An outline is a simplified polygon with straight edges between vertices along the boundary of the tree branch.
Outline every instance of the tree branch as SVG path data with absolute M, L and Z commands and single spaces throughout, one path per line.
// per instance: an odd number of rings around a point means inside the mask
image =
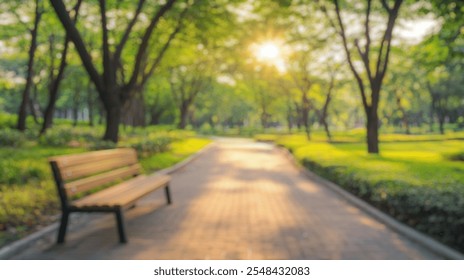
M 398 15 L 399 9 L 403 1 L 404 0 L 395 0 L 394 7 L 390 9 L 388 6 L 388 11 L 389 15 L 386 29 L 384 35 L 382 39 L 377 61 L 375 79 L 381 82 L 386 72 L 391 46 L 392 34 L 396 19 Z
M 381 0 L 381 3 L 385 10 L 389 13 L 390 13 L 392 9 L 390 8 L 386 0 Z
M 368 77 L 369 81 L 372 82 L 373 80 L 372 73 L 370 67 L 369 53 L 366 51 L 362 51 L 360 46 L 358 40 L 355 40 L 355 46 L 362 60 L 366 70 Z
M 115 49 L 114 58 L 115 61 L 119 61 L 122 53 L 122 51 L 129 38 L 129 36 L 134 26 L 137 21 L 139 15 L 145 2 L 145 0 L 139 0 L 134 16 L 131 20 L 126 28 L 120 42 Z
M 188 5 L 182 12 L 178 20 L 177 24 L 175 28 L 162 48 L 159 52 L 149 70 L 143 74 L 142 80 L 141 84 L 145 84 L 149 78 L 153 75 L 155 69 L 157 68 L 173 40 L 180 31 L 182 27 L 183 20 L 188 9 Z
M 129 81 L 126 85 L 127 88 L 131 88 L 136 84 L 142 67 L 143 59 L 146 55 L 146 53 L 149 43 L 149 41 L 157 24 L 161 18 L 167 11 L 171 9 L 176 0 L 168 0 L 157 12 L 153 17 L 142 38 L 142 42 L 140 45 L 136 56 L 135 63 L 132 75 Z
M 51 92 L 57 92 L 59 85 L 59 84 L 63 78 L 65 69 L 67 64 L 67 55 L 69 47 L 70 37 L 67 32 L 66 34 L 64 43 L 64 47 L 61 53 L 61 60 L 56 77 L 52 77 L 51 80 L 52 85 L 51 86 Z M 77 21 L 79 12 L 81 4 L 82 4 L 82 0 L 78 0 L 76 4 L 73 8 L 74 14 L 74 16 L 72 20 L 74 25 Z
M 348 47 L 345 30 L 343 22 L 341 18 L 340 9 L 338 0 L 334 0 L 337 18 L 339 24 L 340 30 L 340 34 L 342 38 L 344 48 L 347 56 L 347 60 L 349 64 L 349 66 L 354 75 L 360 89 L 363 105 L 366 111 L 369 107 L 369 104 L 368 104 L 364 87 L 364 84 L 359 74 L 355 68 L 352 59 L 351 54 Z
M 107 26 L 106 7 L 106 0 L 99 0 L 101 20 L 102 32 L 102 39 L 103 61 L 103 75 L 105 84 L 107 85 L 111 83 L 111 79 L 110 74 L 111 76 L 112 69 L 109 45 L 108 30 Z
M 58 17 L 70 38 L 73 42 L 84 66 L 95 85 L 99 93 L 103 92 L 104 88 L 102 80 L 100 75 L 93 64 L 92 59 L 84 43 L 81 35 L 74 25 L 72 20 L 71 20 L 63 3 L 62 0 L 50 0 L 51 4 L 53 7 Z

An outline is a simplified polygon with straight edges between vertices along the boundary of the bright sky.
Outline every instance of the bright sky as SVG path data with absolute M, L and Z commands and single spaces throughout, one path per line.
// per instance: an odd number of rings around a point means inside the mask
M 395 28 L 395 32 L 394 37 L 408 42 L 414 44 L 421 42 L 424 38 L 437 28 L 439 28 L 440 24 L 436 19 L 430 18 L 422 18 L 424 19 L 404 20 L 399 20 L 398 24 Z

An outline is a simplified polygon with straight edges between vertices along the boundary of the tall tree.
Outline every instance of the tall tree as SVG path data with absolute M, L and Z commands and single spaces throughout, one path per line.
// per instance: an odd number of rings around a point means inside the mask
M 336 73 L 331 71 L 330 75 L 330 79 L 329 83 L 325 92 L 324 101 L 322 107 L 322 108 L 316 110 L 316 112 L 319 118 L 319 122 L 323 125 L 328 141 L 332 141 L 332 137 L 330 132 L 328 119 L 329 111 L 329 106 L 333 98 L 333 90 L 334 92 Z
M 35 6 L 34 21 L 33 26 L 30 30 L 31 39 L 28 54 L 28 60 L 26 78 L 26 83 L 22 95 L 22 100 L 18 112 L 17 129 L 23 132 L 26 128 L 27 108 L 30 102 L 30 92 L 33 85 L 34 67 L 35 57 L 37 46 L 37 42 L 39 26 L 43 13 L 44 13 L 43 4 L 41 0 L 35 0 Z
M 368 153 L 379 153 L 379 123 L 378 110 L 382 85 L 387 69 L 390 54 L 393 31 L 403 0 L 393 0 L 395 1 L 382 0 L 380 9 L 387 13 L 387 19 L 386 26 L 380 39 L 380 43 L 377 50 L 372 47 L 371 25 L 373 20 L 373 0 L 367 0 L 364 9 L 364 30 L 362 35 L 363 39 L 357 38 L 351 41 L 347 34 L 344 20 L 343 22 L 344 15 L 341 10 L 340 0 L 333 0 L 336 19 L 331 21 L 332 26 L 336 29 L 342 41 L 349 67 L 354 76 L 357 83 L 366 117 L 367 143 Z M 359 57 L 363 66 L 363 72 L 356 66 L 355 51 Z M 326 7 L 322 6 L 323 10 L 329 18 L 330 16 Z
M 107 6 L 107 1 L 99 0 L 98 4 L 100 16 L 101 38 L 101 47 L 100 54 L 102 59 L 100 68 L 96 65 L 88 47 L 84 42 L 82 34 L 76 27 L 70 17 L 62 0 L 50 0 L 56 13 L 77 51 L 86 70 L 94 84 L 106 111 L 106 128 L 103 139 L 118 142 L 119 125 L 121 120 L 121 113 L 123 106 L 134 94 L 134 90 L 142 84 L 144 78 L 150 70 L 145 63 L 150 54 L 150 41 L 159 22 L 168 11 L 172 9 L 176 0 L 168 0 L 161 4 L 149 14 L 148 9 L 144 10 L 148 5 L 145 0 L 138 0 L 134 11 L 122 34 L 119 38 L 110 38 L 109 21 L 110 10 Z M 137 31 L 141 32 L 141 38 L 134 38 L 133 34 L 136 25 L 141 25 L 140 14 L 149 15 L 148 25 Z M 123 52 L 127 46 L 136 49 L 134 59 L 128 60 L 123 60 Z M 128 69 L 132 70 L 130 74 L 126 76 Z M 103 69 L 100 73 L 99 68 Z
M 54 113 L 57 99 L 58 99 L 58 92 L 60 84 L 64 77 L 65 70 L 67 65 L 67 60 L 68 52 L 69 48 L 70 38 L 67 33 L 64 39 L 63 48 L 60 54 L 60 61 L 56 74 L 55 64 L 54 62 L 56 54 L 54 50 L 55 41 L 53 35 L 51 35 L 50 40 L 50 55 L 49 86 L 48 90 L 49 94 L 49 99 L 44 113 L 42 125 L 40 132 L 40 134 L 43 134 L 52 126 Z M 76 4 L 73 9 L 73 23 L 75 24 L 77 20 L 78 15 L 82 0 L 78 0 Z
M 310 98 L 309 93 L 314 83 L 311 76 L 309 68 L 310 67 L 309 60 L 308 62 L 309 57 L 307 53 L 301 53 L 298 57 L 296 64 L 296 71 L 290 72 L 293 81 L 296 88 L 300 94 L 300 99 L 299 103 L 295 104 L 300 119 L 304 127 L 307 139 L 310 140 L 311 138 L 311 126 L 309 116 L 310 112 L 314 107 Z
M 190 65 L 182 65 L 170 69 L 170 75 L 169 79 L 171 90 L 179 111 L 179 119 L 178 128 L 183 129 L 187 126 L 187 118 L 193 105 L 195 100 L 200 93 L 205 91 L 211 84 L 211 77 L 209 76 L 209 65 L 205 62 L 201 61 Z

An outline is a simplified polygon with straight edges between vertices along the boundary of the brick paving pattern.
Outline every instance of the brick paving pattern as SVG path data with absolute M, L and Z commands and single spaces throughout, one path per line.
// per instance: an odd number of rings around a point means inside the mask
M 158 191 L 139 202 L 136 208 L 126 212 L 126 228 L 129 240 L 129 244 L 119 244 L 113 215 L 80 215 L 82 221 L 68 231 L 66 244 L 59 246 L 52 244 L 54 239 L 16 255 L 15 259 L 435 259 L 439 257 L 395 232 L 347 202 L 331 191 L 305 177 L 281 152 L 270 145 L 243 140 L 219 140 L 214 146 L 190 164 L 173 174 L 172 185 L 173 205 L 167 206 L 162 191 Z

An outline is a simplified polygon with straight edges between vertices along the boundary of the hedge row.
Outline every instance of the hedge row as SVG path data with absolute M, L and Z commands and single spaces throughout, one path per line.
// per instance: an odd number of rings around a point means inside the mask
M 363 179 L 361 175 L 348 171 L 346 167 L 342 166 L 333 166 L 325 167 L 308 158 L 304 158 L 301 163 L 307 168 L 341 186 L 369 203 L 399 220 L 435 238 L 440 241 L 464 252 L 464 194 L 461 187 L 453 186 L 436 189 L 432 188 L 415 186 L 400 180 L 388 180 L 373 182 Z

